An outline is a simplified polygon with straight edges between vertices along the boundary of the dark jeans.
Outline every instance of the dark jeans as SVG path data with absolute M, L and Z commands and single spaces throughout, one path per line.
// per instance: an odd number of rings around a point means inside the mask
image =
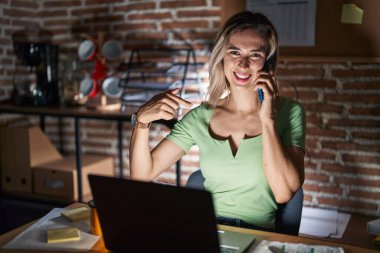
M 217 223 L 221 225 L 226 225 L 238 227 L 251 229 L 264 231 L 273 232 L 275 231 L 274 228 L 267 228 L 261 227 L 247 223 L 243 221 L 240 219 L 234 218 L 230 218 L 218 216 L 216 219 L 217 219 Z

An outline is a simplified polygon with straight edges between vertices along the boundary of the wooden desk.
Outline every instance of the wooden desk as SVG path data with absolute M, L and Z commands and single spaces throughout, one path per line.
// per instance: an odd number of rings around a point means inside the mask
M 321 239 L 316 239 L 308 238 L 297 236 L 293 236 L 281 234 L 266 232 L 262 231 L 252 230 L 245 229 L 233 227 L 220 226 L 221 228 L 226 230 L 245 233 L 255 235 L 257 239 L 254 244 L 251 248 L 255 248 L 261 240 L 265 240 L 285 242 L 294 243 L 300 243 L 314 245 L 323 245 L 337 247 L 341 247 L 345 249 L 345 253 L 379 253 L 379 251 L 362 247 L 355 246 L 338 242 L 328 241 Z
M 78 201 L 83 202 L 82 188 L 81 155 L 80 132 L 80 119 L 96 119 L 117 121 L 118 127 L 118 156 L 120 167 L 120 177 L 123 177 L 123 151 L 122 153 L 123 145 L 123 134 L 122 127 L 123 121 L 130 122 L 131 116 L 139 107 L 131 106 L 126 107 L 124 112 L 116 111 L 104 111 L 92 109 L 89 109 L 85 107 L 46 106 L 19 106 L 8 102 L 4 103 L 0 103 L 0 114 L 18 114 L 39 116 L 41 129 L 45 129 L 45 117 L 48 116 L 62 118 L 73 118 L 75 125 L 75 140 L 76 160 L 76 164 L 78 176 L 77 178 L 78 190 Z M 171 128 L 175 125 L 176 120 L 165 121 L 161 120 L 154 123 L 163 124 Z M 177 161 L 176 173 L 177 171 L 177 186 L 180 182 L 180 163 Z
M 266 240 L 286 242 L 295 243 L 301 243 L 315 245 L 326 245 L 336 247 L 341 247 L 345 249 L 345 253 L 378 253 L 380 252 L 373 249 L 370 249 L 341 243 L 339 242 L 328 241 L 320 239 L 316 239 L 301 237 L 280 234 L 261 231 L 239 228 L 227 226 L 220 226 L 220 229 L 250 234 L 256 236 L 255 242 L 250 249 L 252 249 L 258 245 L 261 240 Z M 0 236 L 0 247 L 2 248 L 5 244 L 32 224 L 27 224 Z M 92 250 L 87 252 L 108 252 L 104 245 L 102 237 L 94 246 Z M 17 250 L 10 250 L 0 249 L 0 253 L 4 252 L 17 252 Z M 74 208 L 78 207 L 85 205 L 77 203 L 70 206 Z M 57 253 L 62 251 L 42 251 L 44 252 L 48 252 Z M 37 251 L 27 251 L 30 252 L 41 252 L 41 251 Z

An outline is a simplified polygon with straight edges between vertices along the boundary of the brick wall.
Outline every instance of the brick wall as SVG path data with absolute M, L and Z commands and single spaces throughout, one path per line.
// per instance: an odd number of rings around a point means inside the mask
M 364 60 L 328 59 L 316 61 L 309 59 L 302 60 L 283 60 L 279 66 L 279 76 L 282 95 L 289 96 L 296 98 L 304 105 L 307 113 L 307 146 L 305 162 L 306 178 L 304 186 L 305 194 L 305 204 L 328 208 L 337 208 L 341 210 L 371 214 L 379 216 L 380 192 L 380 150 L 379 146 L 380 136 L 380 63 Z
M 305 197 L 305 205 L 315 206 L 380 216 L 380 63 L 371 59 L 281 58 L 278 74 L 282 95 L 297 98 L 304 106 L 307 113 L 307 134 Z M 110 0 L 105 1 L 93 0 L 74 1 L 70 0 L 52 1 L 0 0 L 0 100 L 8 99 L 12 90 L 12 77 L 15 61 L 10 36 L 14 31 L 22 29 L 28 24 L 36 23 L 53 34 L 53 41 L 61 46 L 61 58 L 63 62 L 69 52 L 75 52 L 81 38 L 79 33 L 87 33 L 93 35 L 100 31 L 106 32 L 110 37 L 120 39 L 124 45 L 126 59 L 131 45 L 137 43 L 149 47 L 152 43 L 179 46 L 189 43 L 196 48 L 199 62 L 207 62 L 209 50 L 220 23 L 220 4 L 218 0 L 154 1 Z M 82 137 L 83 151 L 89 153 L 103 153 L 115 156 L 115 170 L 118 170 L 116 130 L 116 124 L 108 121 L 82 120 Z M 47 118 L 47 133 L 57 146 L 62 146 L 65 153 L 72 153 L 74 149 L 74 133 L 72 120 L 66 119 L 60 122 L 53 118 Z M 182 159 L 183 185 L 190 173 L 198 168 L 198 149 L 194 148 Z M 156 125 L 152 128 L 151 141 L 152 148 L 169 132 L 167 128 Z M 124 123 L 124 154 L 128 157 L 128 145 L 130 134 L 130 126 Z M 174 183 L 175 179 L 173 167 L 160 177 L 159 181 Z M 124 173 L 128 176 L 128 161 L 124 162 Z M 63 138 L 59 138 L 59 131 L 63 131 Z M 36 123 L 39 118 L 32 118 Z

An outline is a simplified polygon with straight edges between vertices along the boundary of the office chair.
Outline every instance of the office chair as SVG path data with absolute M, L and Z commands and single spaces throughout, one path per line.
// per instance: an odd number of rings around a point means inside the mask
M 303 188 L 299 188 L 296 193 L 291 200 L 286 203 L 282 204 L 278 204 L 278 210 L 276 211 L 275 224 L 275 232 L 292 235 L 298 235 L 301 219 L 303 203 Z M 191 174 L 187 182 L 186 187 L 204 190 L 204 177 L 199 169 Z

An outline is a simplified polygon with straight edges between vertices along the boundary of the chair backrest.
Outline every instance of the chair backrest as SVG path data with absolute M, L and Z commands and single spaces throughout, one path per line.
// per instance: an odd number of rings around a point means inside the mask
M 186 187 L 196 189 L 205 190 L 204 186 L 204 182 L 205 180 L 201 171 L 202 170 L 199 170 L 195 171 L 190 175 L 186 184 Z
M 298 235 L 301 220 L 303 203 L 303 191 L 302 186 L 296 193 L 291 200 L 286 203 L 278 205 L 278 209 L 276 213 L 275 230 L 278 233 L 293 235 Z M 186 187 L 198 189 L 204 189 L 204 177 L 199 169 L 191 174 L 187 182 Z
M 300 187 L 295 194 L 292 199 L 285 203 L 278 205 L 278 209 L 276 212 L 276 217 L 275 224 L 276 232 L 284 234 L 294 235 L 298 235 L 300 226 L 302 213 L 303 201 L 304 196 L 302 187 Z

